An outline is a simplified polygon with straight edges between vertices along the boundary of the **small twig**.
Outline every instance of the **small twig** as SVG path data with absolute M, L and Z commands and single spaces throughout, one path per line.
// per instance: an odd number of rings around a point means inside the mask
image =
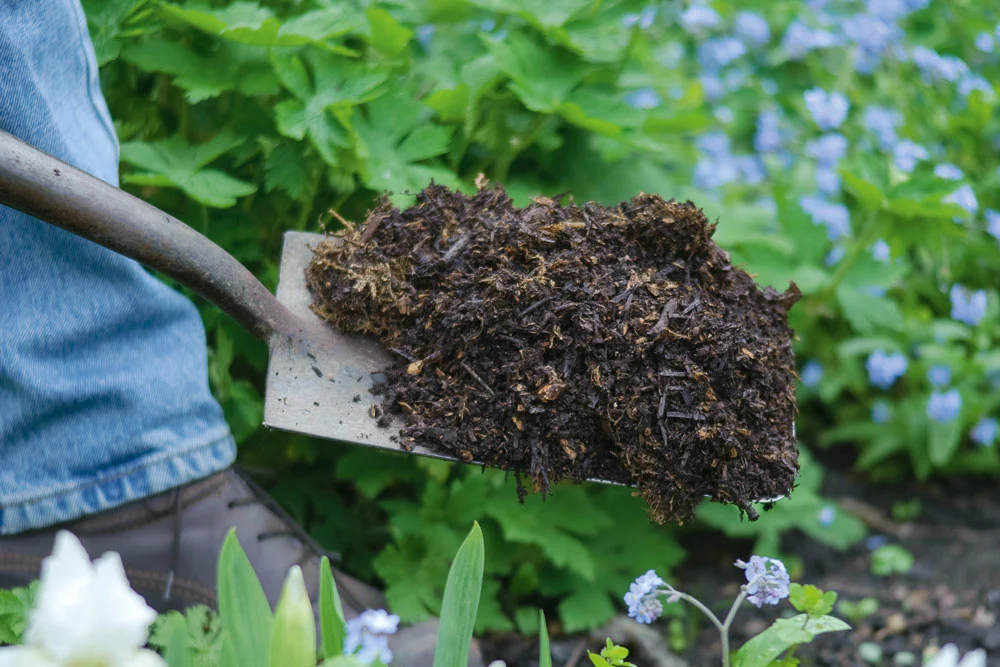
M 573 652 L 566 663 L 564 667 L 576 667 L 583 656 L 586 649 L 587 642 L 585 639 L 581 639 L 576 645 Z
M 494 391 L 488 386 L 486 382 L 482 380 L 466 362 L 463 361 L 459 364 L 492 396 L 496 395 Z
M 373 216 L 362 232 L 359 240 L 362 245 L 364 245 L 368 243 L 377 231 L 381 223 L 381 216 Z
M 664 417 L 672 418 L 693 420 L 698 421 L 702 421 L 706 419 L 703 415 L 696 413 L 672 412 L 666 412 Z
M 553 299 L 553 297 L 546 297 L 537 301 L 530 305 L 526 308 L 520 313 L 520 317 L 523 317 L 532 312 Z
M 677 303 L 676 299 L 671 299 L 665 305 L 658 320 L 651 329 L 647 332 L 647 336 L 654 336 L 665 330 L 669 322 L 670 317 L 673 313 Z

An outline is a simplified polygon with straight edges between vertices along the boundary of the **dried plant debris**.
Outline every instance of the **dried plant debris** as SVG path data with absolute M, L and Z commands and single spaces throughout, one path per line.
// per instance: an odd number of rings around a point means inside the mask
M 714 227 L 696 206 L 642 194 L 616 207 L 564 205 L 544 197 L 525 208 L 516 208 L 502 188 L 482 186 L 472 197 L 432 184 L 403 212 L 383 200 L 360 229 L 348 229 L 318 245 L 307 273 L 316 312 L 340 330 L 374 335 L 402 359 L 398 367 L 387 371 L 388 382 L 376 388 L 386 413 L 405 415 L 401 436 L 404 446 L 419 443 L 459 458 L 529 475 L 536 490 L 544 492 L 558 479 L 603 479 L 636 485 L 648 505 L 650 518 L 661 523 L 689 519 L 704 495 L 738 506 L 754 519 L 753 500 L 789 494 L 797 471 L 797 451 L 793 435 L 795 370 L 787 312 L 800 295 L 794 284 L 783 294 L 756 285 L 711 239 Z

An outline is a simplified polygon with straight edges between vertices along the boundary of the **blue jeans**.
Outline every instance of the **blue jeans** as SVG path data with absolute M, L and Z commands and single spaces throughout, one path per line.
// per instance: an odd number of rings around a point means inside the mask
M 202 322 L 193 304 L 154 278 L 135 262 L 59 229 L 0 205 L 0 534 L 9 534 L 74 519 L 161 492 L 224 469 L 235 459 L 235 443 L 208 386 L 205 338 Z M 96 63 L 79 0 L 1 0 L 0 5 L 0 129 L 117 186 L 118 144 L 107 107 L 100 92 Z

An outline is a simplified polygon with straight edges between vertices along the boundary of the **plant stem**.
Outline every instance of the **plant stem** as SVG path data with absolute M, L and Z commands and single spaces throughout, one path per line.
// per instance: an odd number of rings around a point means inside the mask
M 678 591 L 668 584 L 666 586 L 669 595 L 675 596 L 688 602 L 700 610 L 716 627 L 720 634 L 722 658 L 722 667 L 729 667 L 730 662 L 729 639 L 729 631 L 737 613 L 747 597 L 747 588 L 757 581 L 758 577 L 756 577 L 747 584 L 741 587 L 740 593 L 731 607 L 724 621 L 720 621 L 718 617 L 700 601 L 685 593 Z

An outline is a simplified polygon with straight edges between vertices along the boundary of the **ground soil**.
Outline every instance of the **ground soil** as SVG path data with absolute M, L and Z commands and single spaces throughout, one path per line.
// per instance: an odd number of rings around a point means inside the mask
M 307 273 L 316 312 L 342 330 L 374 335 L 399 356 L 400 365 L 387 371 L 388 382 L 376 388 L 382 397 L 381 426 L 392 416 L 401 420 L 403 447 L 422 444 L 467 462 L 474 461 L 518 473 L 518 493 L 522 474 L 543 494 L 558 479 L 600 479 L 637 485 L 655 522 L 684 521 L 704 496 L 736 505 L 755 518 L 751 500 L 788 494 L 798 469 L 793 433 L 795 369 L 786 312 L 799 296 L 794 286 L 783 294 L 758 287 L 711 239 L 714 227 L 696 206 L 644 194 L 617 206 L 573 205 L 542 197 L 526 208 L 515 208 L 502 188 L 483 185 L 471 197 L 434 185 L 421 192 L 415 205 L 402 212 L 384 200 L 357 230 L 350 227 L 319 246 Z
M 989 667 L 1000 667 L 1000 492 L 995 482 L 964 480 L 925 484 L 875 485 L 861 483 L 847 472 L 829 468 L 824 493 L 864 520 L 876 541 L 902 545 L 916 557 L 911 572 L 882 578 L 870 574 L 870 546 L 864 542 L 841 554 L 797 532 L 786 535 L 782 545 L 785 552 L 799 555 L 804 566 L 800 581 L 838 592 L 842 600 L 856 601 L 869 596 L 879 601 L 879 611 L 854 625 L 852 632 L 823 635 L 812 645 L 796 653 L 806 665 L 829 667 L 860 667 L 871 664 L 863 661 L 859 647 L 863 642 L 878 644 L 883 654 L 881 665 L 894 665 L 897 653 L 914 653 L 919 666 L 923 652 L 952 642 L 963 652 L 985 647 Z M 672 574 L 672 583 L 704 600 L 732 600 L 740 583 L 731 562 L 746 557 L 753 544 L 742 540 L 729 540 L 714 532 L 686 534 L 681 541 L 690 554 L 681 569 Z M 717 632 L 707 623 L 702 623 L 695 642 L 680 656 L 688 665 L 699 667 L 718 665 L 719 645 Z M 746 604 L 733 627 L 733 645 L 738 646 L 768 625 L 778 614 L 778 608 L 757 609 Z M 486 642 L 487 658 L 510 656 L 509 665 L 535 665 L 530 657 L 537 647 L 529 640 L 508 637 Z M 575 657 L 572 650 L 581 642 L 593 651 L 599 649 L 602 637 L 555 637 L 555 643 L 562 648 L 556 667 L 588 666 L 585 655 Z M 893 504 L 918 499 L 923 510 L 916 520 L 904 523 L 891 520 Z M 663 642 L 652 642 L 651 653 L 635 655 L 637 666 L 667 664 Z

